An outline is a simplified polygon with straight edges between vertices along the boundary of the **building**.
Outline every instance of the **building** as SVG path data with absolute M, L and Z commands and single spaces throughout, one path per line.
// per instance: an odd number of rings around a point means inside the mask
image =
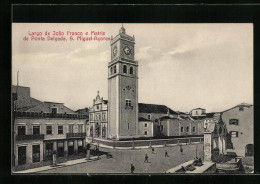
M 125 28 L 122 26 L 117 36 L 111 39 L 111 60 L 108 65 L 108 134 L 108 138 L 120 140 L 121 139 L 138 137 L 138 75 L 138 62 L 134 59 L 135 52 L 134 48 L 135 40 L 134 36 L 132 37 L 126 34 Z
M 138 135 L 139 133 L 139 137 L 153 137 L 154 135 L 154 122 L 152 120 L 146 119 L 142 117 L 139 117 L 139 121 L 138 125 L 139 123 L 139 127 L 138 131 L 139 129 Z
M 243 103 L 236 106 L 222 112 L 222 118 L 226 125 L 228 133 L 229 139 L 228 148 L 233 150 L 239 156 L 253 156 L 254 152 L 254 126 L 253 109 L 253 105 Z
M 193 109 L 190 111 L 190 115 L 193 117 L 201 117 L 205 116 L 206 112 L 206 109 L 200 108 L 195 108 L 197 109 Z
M 87 124 L 87 128 L 86 133 L 87 131 L 87 137 L 104 138 L 106 139 L 107 137 L 108 119 L 108 108 L 107 106 L 108 102 L 107 100 L 103 100 L 103 98 L 100 98 L 99 94 L 99 90 L 98 93 L 95 99 L 93 99 L 93 106 L 89 108 L 89 116 L 90 118 L 88 123 Z
M 66 156 L 80 153 L 84 151 L 86 142 L 85 137 L 86 136 L 85 129 L 86 117 L 79 115 L 67 107 L 63 103 L 47 102 L 41 102 L 32 98 L 33 103 L 30 104 L 31 99 L 30 94 L 30 88 L 26 87 L 22 87 L 12 87 L 13 93 L 16 93 L 16 89 L 18 89 L 17 109 L 14 113 L 13 119 L 14 125 L 14 144 L 15 166 L 36 164 L 52 158 L 53 153 L 57 153 L 57 157 L 66 157 Z M 24 98 L 25 102 L 21 102 Z

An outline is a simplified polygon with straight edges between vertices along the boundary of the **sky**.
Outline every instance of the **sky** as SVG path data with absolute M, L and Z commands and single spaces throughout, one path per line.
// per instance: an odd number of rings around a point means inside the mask
M 216 112 L 223 111 L 243 102 L 253 104 L 253 24 L 234 24 L 230 23 L 220 24 L 145 24 L 123 24 L 127 35 L 135 36 L 135 59 L 139 63 L 138 73 L 139 103 L 161 104 L 169 107 L 173 110 L 187 112 L 196 107 L 205 108 L 207 112 Z M 69 41 L 69 35 L 67 42 L 42 41 L 23 41 L 24 37 L 33 32 L 44 32 L 63 31 L 66 35 L 67 31 L 84 33 L 93 31 L 105 33 L 104 37 L 117 36 L 122 24 L 96 24 L 22 23 L 13 23 L 12 28 L 12 84 L 17 85 L 16 75 L 19 70 L 19 85 L 31 87 L 31 96 L 42 101 L 60 102 L 74 110 L 86 107 L 92 106 L 98 90 L 104 99 L 108 99 L 108 83 L 107 79 L 108 73 L 107 65 L 111 58 L 110 41 Z

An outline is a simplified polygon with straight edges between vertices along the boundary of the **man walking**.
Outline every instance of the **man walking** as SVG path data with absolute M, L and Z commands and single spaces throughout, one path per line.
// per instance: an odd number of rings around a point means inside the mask
M 169 157 L 167 150 L 165 150 L 165 157 Z
M 180 145 L 180 150 L 182 156 L 183 154 L 183 150 L 182 145 Z
M 131 165 L 131 172 L 133 175 L 135 168 L 133 164 L 131 164 Z
M 145 154 L 145 158 L 144 162 L 148 163 L 148 156 L 149 155 Z

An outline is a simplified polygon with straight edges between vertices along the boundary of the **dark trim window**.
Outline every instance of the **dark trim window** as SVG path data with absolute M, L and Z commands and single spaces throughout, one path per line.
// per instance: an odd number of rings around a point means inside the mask
M 147 131 L 144 131 L 144 135 L 147 135 Z
M 37 126 L 33 126 L 33 135 L 39 135 L 40 133 L 40 126 L 38 124 Z
M 148 114 L 147 118 L 150 120 L 151 120 L 151 114 Z
M 125 65 L 123 65 L 123 73 L 127 73 L 127 66 Z
M 147 123 L 146 124 L 145 122 L 144 127 L 147 127 Z
M 186 132 L 189 132 L 189 127 L 187 125 L 186 130 Z
M 183 126 L 182 128 L 181 126 L 181 132 L 185 131 L 184 130 Z
M 196 130 L 195 125 L 193 128 L 193 132 L 197 131 Z
M 231 136 L 232 137 L 238 137 L 238 131 L 231 131 L 229 132 Z
M 52 134 L 52 126 L 51 125 L 47 125 L 46 128 L 46 134 Z
M 26 126 L 18 126 L 18 135 L 26 135 Z
M 113 73 L 113 67 L 110 67 L 110 75 L 114 74 Z
M 130 73 L 132 76 L 133 72 L 133 67 L 130 67 Z
M 63 125 L 59 125 L 58 128 L 58 134 L 63 134 Z
M 128 131 L 130 127 L 130 126 L 129 122 L 128 125 Z
M 230 125 L 238 125 L 238 119 L 230 119 L 229 122 Z

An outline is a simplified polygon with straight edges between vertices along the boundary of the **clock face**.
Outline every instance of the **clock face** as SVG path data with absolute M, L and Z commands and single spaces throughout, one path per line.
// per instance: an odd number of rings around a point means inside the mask
M 115 56 L 117 53 L 117 47 L 115 46 L 113 50 L 113 55 Z
M 131 49 L 127 46 L 125 46 L 124 49 L 123 49 L 125 54 L 127 55 L 131 55 Z

